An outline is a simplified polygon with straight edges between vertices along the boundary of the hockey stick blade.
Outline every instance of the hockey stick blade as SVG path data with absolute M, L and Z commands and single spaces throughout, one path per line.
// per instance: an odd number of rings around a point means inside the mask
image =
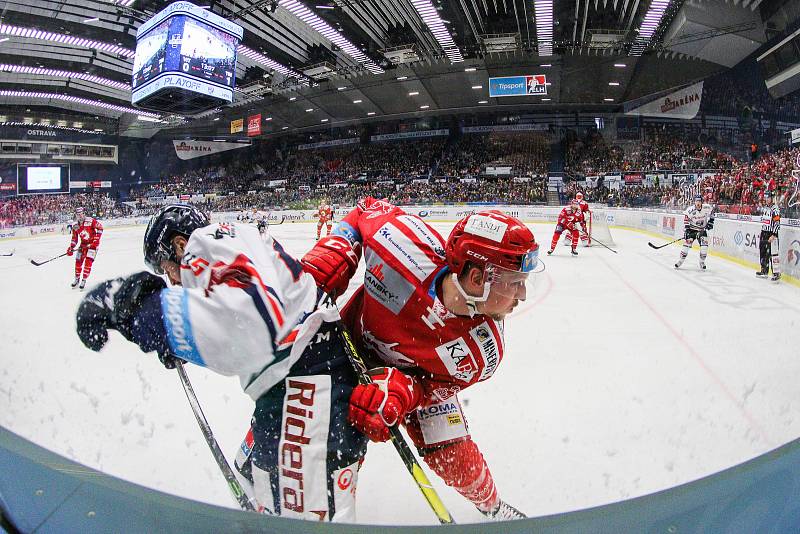
M 659 246 L 655 245 L 651 242 L 648 242 L 648 245 L 654 249 L 660 249 L 677 242 L 682 240 L 684 238 L 681 238 L 677 239 Z
M 15 249 L 12 249 L 12 251 L 6 254 L 0 254 L 0 256 L 7 257 L 13 256 Z
M 49 259 L 39 262 L 36 261 L 30 258 L 30 262 L 35 266 L 40 266 L 44 264 L 48 263 L 54 260 L 67 255 L 68 254 L 64 253 Z
M 592 242 L 600 244 L 602 246 L 608 250 L 616 254 L 619 253 L 608 246 L 602 242 L 596 239 L 592 239 Z

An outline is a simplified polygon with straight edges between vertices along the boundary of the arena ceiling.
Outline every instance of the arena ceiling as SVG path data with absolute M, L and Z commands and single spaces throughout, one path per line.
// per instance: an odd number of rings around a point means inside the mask
M 520 108 L 549 109 L 591 105 L 613 107 L 629 100 L 703 78 L 737 63 L 765 42 L 758 0 L 201 0 L 195 3 L 239 24 L 246 30 L 238 54 L 236 96 L 230 108 L 208 112 L 186 124 L 182 118 L 138 113 L 130 106 L 130 80 L 137 27 L 172 1 L 155 0 L 0 0 L 0 122 L 44 118 L 54 124 L 79 122 L 82 127 L 133 136 L 149 136 L 158 130 L 181 125 L 181 129 L 215 130 L 214 119 L 235 118 L 255 110 L 269 117 L 267 133 L 416 115 Z M 521 74 L 546 74 L 548 95 L 489 99 L 488 77 Z

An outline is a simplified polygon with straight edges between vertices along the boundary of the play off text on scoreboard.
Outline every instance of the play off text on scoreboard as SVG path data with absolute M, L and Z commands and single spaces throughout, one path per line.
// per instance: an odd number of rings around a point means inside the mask
M 489 79 L 489 97 L 518 96 L 547 95 L 547 90 L 546 75 L 523 75 L 521 76 L 499 77 Z

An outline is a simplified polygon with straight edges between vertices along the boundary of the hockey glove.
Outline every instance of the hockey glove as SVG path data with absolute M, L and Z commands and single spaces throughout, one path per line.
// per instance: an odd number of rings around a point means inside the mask
M 318 241 L 314 247 L 302 258 L 301 262 L 305 271 L 312 275 L 320 289 L 335 298 L 346 291 L 350 278 L 355 274 L 361 255 L 361 246 L 357 243 L 353 246 L 346 238 L 339 236 L 326 236 Z
M 168 354 L 169 350 L 162 318 L 159 293 L 166 285 L 163 279 L 148 272 L 140 272 L 125 278 L 118 278 L 106 281 L 91 290 L 82 301 L 77 312 L 77 333 L 84 345 L 94 351 L 99 351 L 108 340 L 108 329 L 118 330 L 126 339 L 135 343 L 145 352 L 156 350 L 161 354 Z M 167 367 L 167 362 L 162 361 Z
M 712 216 L 708 221 L 706 226 L 706 230 L 712 230 L 714 226 L 714 219 Z
M 411 377 L 394 368 L 379 368 L 368 371 L 373 381 L 369 384 L 356 386 L 351 394 L 348 421 L 371 440 L 377 442 L 387 441 L 390 437 L 389 427 L 395 425 L 411 410 L 417 407 L 422 397 L 422 390 L 420 385 Z
M 72 256 L 74 252 L 74 248 L 71 246 L 69 246 L 66 251 L 66 255 L 68 256 Z

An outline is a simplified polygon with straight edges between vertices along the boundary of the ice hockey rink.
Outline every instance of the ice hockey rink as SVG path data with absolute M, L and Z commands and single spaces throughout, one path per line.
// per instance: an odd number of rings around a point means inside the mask
M 580 248 L 578 258 L 560 245 L 552 258 L 545 255 L 554 225 L 530 225 L 541 247 L 545 271 L 537 275 L 536 290 L 506 321 L 506 354 L 493 378 L 460 394 L 473 436 L 490 465 L 502 497 L 530 516 L 541 516 L 619 501 L 688 482 L 760 455 L 800 436 L 800 357 L 800 288 L 758 279 L 750 269 L 710 255 L 707 271 L 700 271 L 695 248 L 680 271 L 672 268 L 678 254 L 677 244 L 657 251 L 647 246 L 648 236 L 612 228 L 618 255 L 600 247 Z M 0 242 L 0 254 L 16 250 L 12 257 L 0 257 L 0 425 L 66 457 L 139 484 L 202 501 L 236 507 L 192 415 L 176 373 L 163 368 L 154 353 L 146 356 L 116 333 L 100 354 L 84 349 L 76 335 L 74 314 L 82 294 L 68 286 L 73 276 L 73 258 L 64 257 L 37 268 L 27 258 L 46 259 L 66 250 L 67 235 Z M 358 522 L 392 524 L 436 524 L 436 520 L 390 444 L 371 444 L 358 481 Z M 190 367 L 192 383 L 218 441 L 231 460 L 247 428 L 253 405 L 235 380 Z M 104 236 L 88 285 L 142 269 L 142 228 L 109 229 Z M 270 230 L 288 251 L 299 257 L 312 246 L 316 227 L 308 224 L 283 224 Z M 430 475 L 458 523 L 485 520 L 470 504 Z M 446 236 L 453 224 L 434 224 Z

